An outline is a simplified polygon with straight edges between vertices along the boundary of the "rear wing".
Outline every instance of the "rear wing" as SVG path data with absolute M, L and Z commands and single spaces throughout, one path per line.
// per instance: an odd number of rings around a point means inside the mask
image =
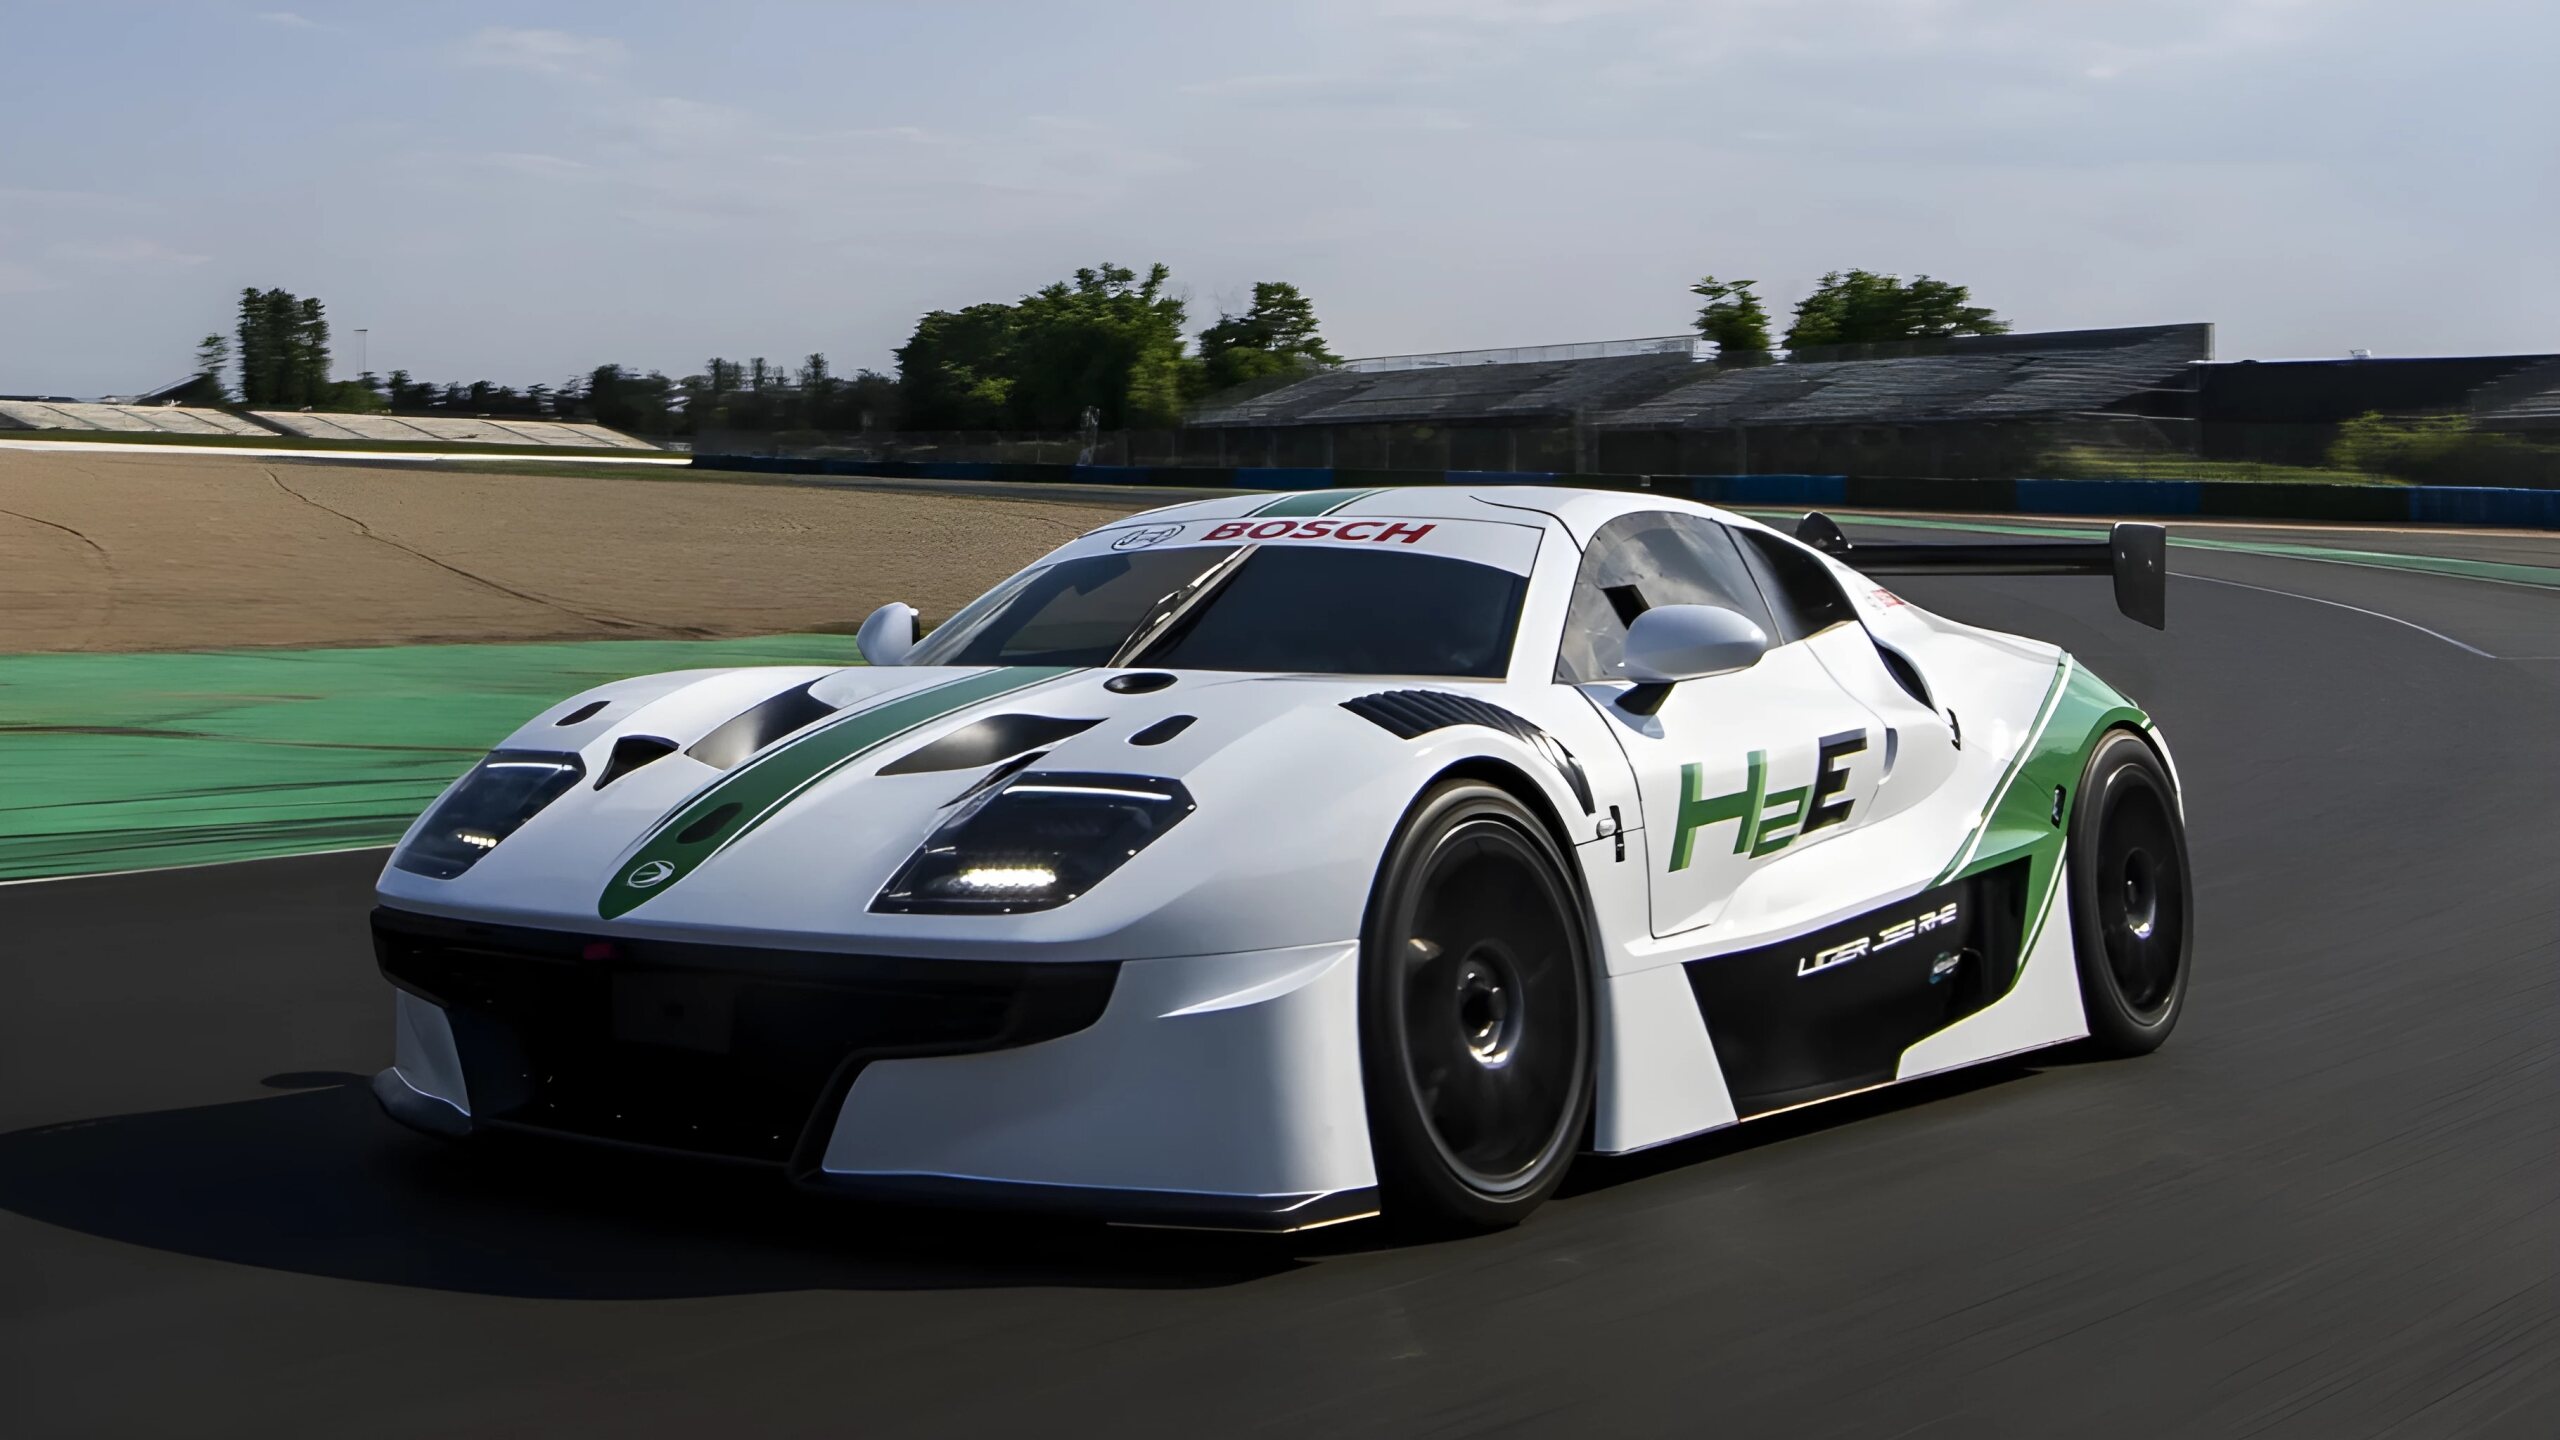
M 2156 524 L 2116 523 L 2105 541 L 2061 542 L 1858 544 L 1853 546 L 1836 522 L 1818 511 L 1806 514 L 1794 530 L 1796 539 L 1867 574 L 2111 575 L 2118 609 L 2129 618 L 2155 629 L 2165 629 L 2166 529 Z

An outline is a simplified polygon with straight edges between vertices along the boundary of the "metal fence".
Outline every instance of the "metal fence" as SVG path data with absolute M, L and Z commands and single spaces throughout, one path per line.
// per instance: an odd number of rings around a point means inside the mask
M 1322 468 L 1375 471 L 1732 475 L 1839 474 L 1957 479 L 2096 478 L 2357 480 L 2560 489 L 2560 432 L 2486 431 L 2448 437 L 2417 432 L 2406 444 L 2350 454 L 2340 449 L 2337 425 L 2218 424 L 2174 417 L 2091 414 L 2059 419 L 1666 429 L 1564 424 L 1350 424 L 1091 432 L 1083 434 L 714 431 L 695 437 L 699 453 L 788 459 L 1217 468 Z
M 943 433 L 711 432 L 695 437 L 699 453 L 800 459 L 1180 467 L 1651 474 L 1771 474 L 1846 473 L 2001 479 L 2062 475 L 2103 463 L 2110 473 L 2171 473 L 2198 456 L 2195 422 L 2141 417 L 2091 416 L 2058 421 L 1737 427 L 1718 429 L 1627 429 L 1568 423 L 1363 424 L 1092 432 L 1087 434 Z

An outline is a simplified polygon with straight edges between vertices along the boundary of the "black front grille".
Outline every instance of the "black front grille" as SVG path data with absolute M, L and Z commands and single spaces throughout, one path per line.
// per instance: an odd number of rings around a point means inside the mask
M 374 930 L 378 962 L 391 982 L 445 1008 L 452 1023 L 474 1119 L 631 1144 L 813 1168 L 847 1089 L 865 1061 L 878 1058 L 979 1052 L 1029 1044 L 1081 1030 L 1099 1018 L 1116 979 L 1117 964 L 957 962 L 620 939 L 452 921 L 377 909 Z

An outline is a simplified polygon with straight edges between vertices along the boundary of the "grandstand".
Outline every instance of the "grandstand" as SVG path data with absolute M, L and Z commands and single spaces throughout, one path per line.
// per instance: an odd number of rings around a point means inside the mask
M 55 430 L 140 434 L 145 433 L 202 436 L 272 436 L 272 431 L 230 413 L 209 408 L 151 405 L 133 405 L 64 401 L 0 400 L 0 429 Z
M 2191 419 L 2198 363 L 2211 358 L 2211 326 L 2196 324 L 1947 339 L 1802 352 L 1779 362 L 1711 363 L 1685 337 L 1520 351 L 1361 360 L 1280 383 L 1210 397 L 1193 414 L 1190 427 L 1218 432 L 1221 454 L 1254 463 L 1543 470 L 1705 471 L 1799 465 L 1809 469 L 1879 468 L 1923 474 L 2014 459 L 2052 444 L 2059 426 L 2109 435 Z
M 1471 358 L 1519 352 L 1481 352 L 1354 361 L 1260 393 L 1210 397 L 1190 418 L 1193 427 L 1415 423 L 1537 417 L 1566 417 L 1656 393 L 1698 373 L 1690 346 L 1675 351 L 1524 360 Z
M 470 417 L 343 414 L 300 411 L 256 411 L 253 418 L 283 433 L 313 439 L 402 443 L 479 444 L 617 449 L 649 452 L 659 447 L 592 423 Z
M 1954 338 L 1929 346 L 1937 352 L 1868 359 L 1795 359 L 1780 365 L 1720 371 L 1598 419 L 1613 429 L 1720 428 L 1741 425 L 1895 424 L 2074 417 L 2127 406 L 2156 391 L 2192 389 L 2184 380 L 2188 367 L 2211 357 L 2211 327 L 2204 324 Z
M 285 437 L 373 443 L 534 446 L 654 452 L 659 447 L 592 423 L 471 417 L 416 417 L 261 410 L 246 415 L 203 407 L 85 402 L 54 399 L 0 399 L 0 429 L 44 430 L 105 434 L 250 437 L 270 439 Z
M 2560 357 L 2538 357 L 2537 362 L 2478 388 L 2467 399 L 2474 422 L 2485 428 L 2503 430 L 2560 430 Z

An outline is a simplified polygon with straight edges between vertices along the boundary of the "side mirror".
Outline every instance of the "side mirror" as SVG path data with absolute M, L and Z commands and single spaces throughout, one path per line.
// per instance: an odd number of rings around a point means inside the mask
M 1624 674 L 1641 685 L 1666 685 L 1744 670 L 1756 664 L 1768 650 L 1768 640 L 1759 626 L 1739 613 L 1718 606 L 1674 604 L 1646 610 L 1629 627 L 1624 648 Z
M 891 602 L 872 612 L 861 625 L 856 637 L 858 649 L 866 663 L 876 666 L 902 665 L 916 644 L 917 609 L 902 602 Z

